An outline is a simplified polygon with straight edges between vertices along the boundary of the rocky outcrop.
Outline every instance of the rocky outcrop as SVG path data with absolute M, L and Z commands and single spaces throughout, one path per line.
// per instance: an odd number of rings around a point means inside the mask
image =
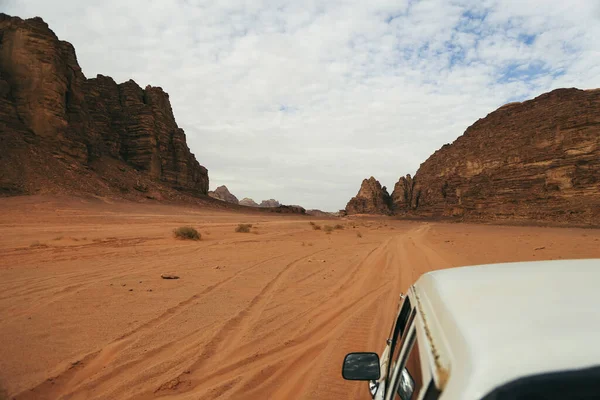
M 241 205 L 253 207 L 269 208 L 273 208 L 280 207 L 281 205 L 278 201 L 274 199 L 264 200 L 259 204 L 254 201 L 253 199 L 249 198 L 245 198 L 239 201 L 240 206 Z
M 240 205 L 252 207 L 259 207 L 259 206 L 253 199 L 249 198 L 245 198 L 239 201 L 239 203 Z
M 264 200 L 260 203 L 259 207 L 278 207 L 281 205 L 278 200 L 272 199 L 268 199 L 270 200 Z
M 302 207 L 297 205 L 281 205 L 277 207 L 269 207 L 269 211 L 270 210 L 276 213 L 293 214 L 306 214 L 306 210 Z
M 199 164 L 187 146 L 184 132 L 176 125 L 168 95 L 159 87 L 140 88 L 134 81 L 118 84 L 108 77 L 100 75 L 87 80 L 78 64 L 74 48 L 71 44 L 59 40 L 41 18 L 23 19 L 0 14 L 0 129 L 2 136 L 2 147 L 0 151 L 0 165 L 5 172 L 0 179 L 3 188 L 19 186 L 22 193 L 37 191 L 39 184 L 27 181 L 45 174 L 32 159 L 30 163 L 25 155 L 37 151 L 61 158 L 69 165 L 75 163 L 89 169 L 97 159 L 109 157 L 141 171 L 144 176 L 171 188 L 199 194 L 206 194 L 208 190 L 208 171 Z M 68 181 L 49 179 L 44 184 L 69 185 Z
M 330 217 L 337 216 L 337 213 L 327 212 L 317 209 L 309 209 L 311 210 L 306 210 L 306 214 L 315 217 Z
M 392 210 L 397 213 L 413 210 L 417 208 L 419 198 L 418 191 L 415 191 L 415 186 L 416 182 L 409 173 L 406 177 L 401 177 L 395 186 L 391 196 L 392 200 Z
M 345 209 L 348 214 L 391 214 L 392 201 L 391 197 L 388 193 L 386 187 L 381 185 L 373 176 L 368 179 L 364 179 L 357 195 L 349 201 Z
M 209 190 L 208 195 L 216 199 L 230 203 L 237 204 L 239 204 L 237 197 L 230 193 L 227 187 L 223 185 L 216 188 L 215 191 L 210 191 Z
M 456 217 L 468 220 L 505 220 L 544 221 L 600 225 L 600 90 L 559 89 L 525 102 L 505 105 L 469 127 L 454 143 L 445 145 L 426 160 L 420 167 L 413 181 L 407 177 L 399 180 L 392 195 L 395 212 L 411 211 L 415 214 L 430 217 Z

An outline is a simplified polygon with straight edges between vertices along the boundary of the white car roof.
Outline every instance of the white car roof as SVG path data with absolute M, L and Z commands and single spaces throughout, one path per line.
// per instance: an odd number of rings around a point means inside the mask
M 436 377 L 445 387 L 441 399 L 480 399 L 495 388 L 518 378 L 547 372 L 576 369 L 600 365 L 600 347 L 597 342 L 600 335 L 600 260 L 559 260 L 555 261 L 511 263 L 458 268 L 436 271 L 422 275 L 413 288 L 417 298 L 437 366 Z

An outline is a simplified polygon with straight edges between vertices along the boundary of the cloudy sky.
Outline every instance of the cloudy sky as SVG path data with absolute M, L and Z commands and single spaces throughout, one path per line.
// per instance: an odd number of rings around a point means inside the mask
M 391 190 L 399 176 L 414 172 L 432 152 L 461 135 L 468 126 L 506 102 L 524 100 L 559 87 L 600 88 L 600 0 L 301 0 L 99 0 L 0 0 L 0 11 L 23 17 L 42 16 L 59 37 L 74 44 L 85 76 L 111 75 L 118 83 L 132 78 L 141 85 L 162 86 L 169 94 L 177 121 L 186 132 L 191 150 L 209 171 L 212 189 L 224 183 L 237 197 L 276 198 L 284 203 L 328 210 L 340 210 L 357 191 L 363 178 L 373 175 Z

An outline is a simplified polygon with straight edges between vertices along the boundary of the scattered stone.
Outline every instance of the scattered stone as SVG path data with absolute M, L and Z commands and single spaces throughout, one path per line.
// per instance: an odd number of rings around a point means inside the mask
M 134 289 L 129 289 L 130 292 L 134 291 L 132 290 Z
M 163 279 L 179 279 L 179 276 L 171 274 L 162 274 L 161 277 Z
M 537 247 L 539 248 L 535 248 L 535 250 L 542 250 L 546 248 L 544 247 Z

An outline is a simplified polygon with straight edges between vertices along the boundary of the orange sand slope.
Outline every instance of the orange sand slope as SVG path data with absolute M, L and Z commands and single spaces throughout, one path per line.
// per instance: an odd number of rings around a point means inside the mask
M 162 205 L 121 203 L 111 204 L 97 200 L 28 197 L 0 199 L 0 393 L 10 397 L 44 399 L 129 399 L 161 397 L 184 399 L 296 399 L 369 398 L 366 384 L 343 381 L 339 373 L 344 354 L 351 351 L 382 350 L 400 293 L 425 271 L 456 266 L 508 261 L 600 257 L 600 231 L 593 230 L 406 222 L 382 218 L 315 221 L 320 225 L 343 223 L 344 229 L 330 233 L 312 229 L 310 217 L 246 214 Z M 193 225 L 203 234 L 200 242 L 175 240 L 171 230 L 182 225 Z M 250 234 L 233 232 L 239 223 L 253 223 Z M 162 280 L 162 273 L 178 274 L 180 280 Z

